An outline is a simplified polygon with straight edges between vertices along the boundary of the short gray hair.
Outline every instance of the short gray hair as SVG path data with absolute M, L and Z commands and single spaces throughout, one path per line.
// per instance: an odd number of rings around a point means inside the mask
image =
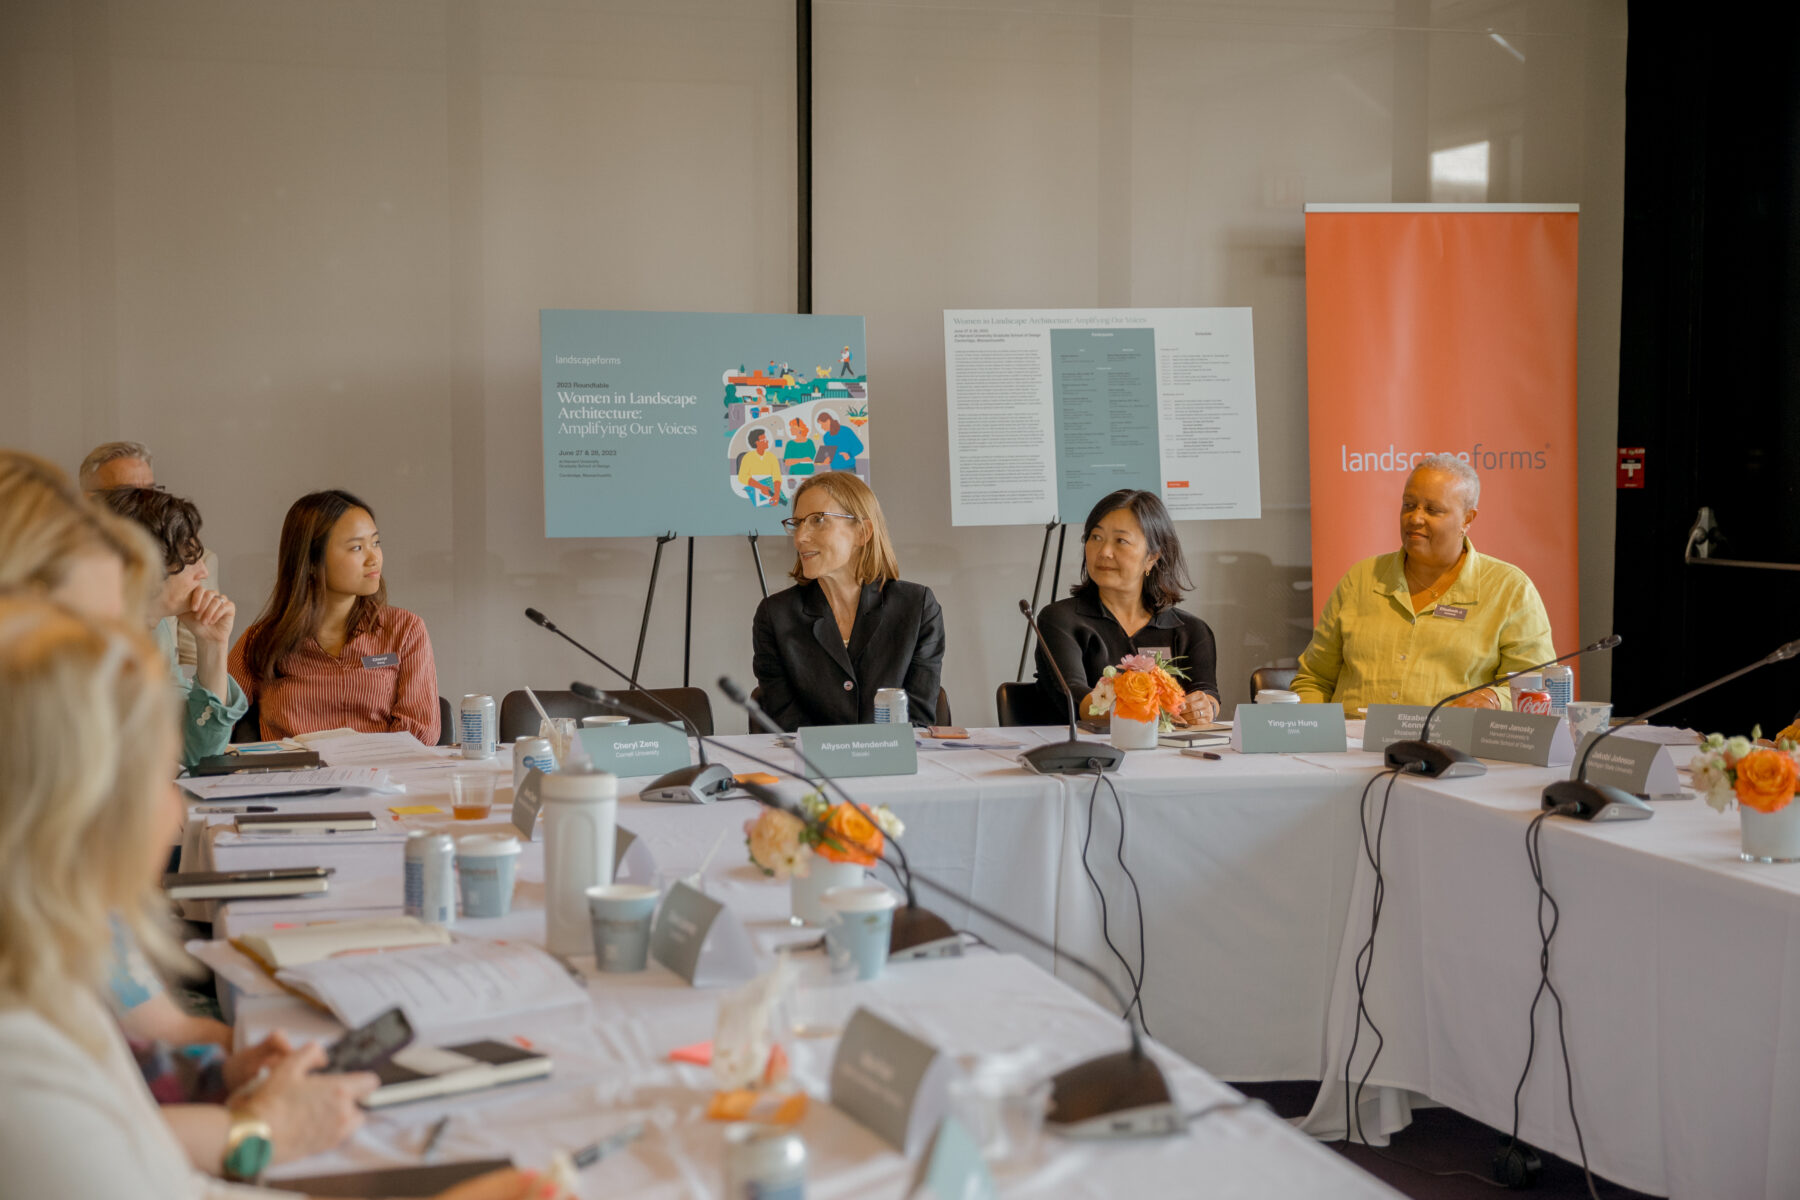
M 1467 508 L 1478 509 L 1481 486 L 1479 475 L 1468 461 L 1452 453 L 1431 453 L 1419 456 L 1413 463 L 1412 473 L 1428 469 L 1438 470 L 1450 475 L 1462 484 Z
M 147 466 L 153 466 L 153 456 L 144 444 L 133 441 L 113 441 L 98 446 L 87 455 L 80 465 L 78 474 L 81 486 L 86 489 L 102 466 L 111 462 L 126 459 L 142 460 Z

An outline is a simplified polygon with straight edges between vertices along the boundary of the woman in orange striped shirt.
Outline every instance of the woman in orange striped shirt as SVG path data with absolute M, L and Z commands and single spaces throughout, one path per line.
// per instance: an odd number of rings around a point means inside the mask
M 273 739 L 342 726 L 365 732 L 407 731 L 429 746 L 440 734 L 435 660 L 423 621 L 413 613 L 387 605 L 379 533 L 369 506 L 345 491 L 331 490 L 304 495 L 288 511 L 280 537 L 277 580 L 265 610 L 231 650 L 230 673 L 258 709 L 262 737 Z

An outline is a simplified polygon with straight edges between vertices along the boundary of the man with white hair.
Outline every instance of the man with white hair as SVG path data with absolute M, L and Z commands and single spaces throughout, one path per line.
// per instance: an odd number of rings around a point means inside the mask
M 1400 510 L 1401 549 L 1354 564 L 1336 587 L 1300 660 L 1293 688 L 1305 702 L 1340 702 L 1352 716 L 1377 703 L 1427 705 L 1555 656 L 1544 603 L 1529 578 L 1516 566 L 1477 553 L 1467 533 L 1479 513 L 1480 477 L 1466 461 L 1447 453 L 1422 456 L 1406 480 Z M 1490 685 L 1455 703 L 1466 707 L 1511 708 L 1510 691 Z
M 79 484 L 85 494 L 93 495 L 99 492 L 125 488 L 147 488 L 155 486 L 152 453 L 143 443 L 132 441 L 112 441 L 97 446 L 84 458 L 79 468 Z M 183 667 L 194 667 L 197 663 L 197 649 L 192 632 L 186 626 L 178 626 L 176 632 L 178 660 Z M 204 586 L 209 591 L 219 591 L 219 566 L 216 554 L 208 548 L 201 559 L 206 568 Z

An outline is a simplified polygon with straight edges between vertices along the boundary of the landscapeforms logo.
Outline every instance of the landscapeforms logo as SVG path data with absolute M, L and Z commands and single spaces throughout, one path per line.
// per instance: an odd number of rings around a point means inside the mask
M 1454 452 L 1456 456 L 1480 471 L 1525 470 L 1544 470 L 1547 466 L 1548 443 L 1540 450 L 1516 449 L 1495 449 L 1477 441 L 1470 450 Z M 1345 473 L 1378 472 L 1409 473 L 1420 458 L 1437 451 L 1396 449 L 1391 443 L 1386 450 L 1349 451 L 1347 445 L 1340 444 L 1340 466 Z

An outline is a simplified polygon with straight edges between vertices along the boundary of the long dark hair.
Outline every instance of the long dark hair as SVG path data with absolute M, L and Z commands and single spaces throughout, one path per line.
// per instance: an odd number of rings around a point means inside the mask
M 325 584 L 322 558 L 331 531 L 340 518 L 353 509 L 362 509 L 375 518 L 371 507 L 347 491 L 334 489 L 307 494 L 295 502 L 287 512 L 280 535 L 277 579 L 265 608 L 245 635 L 245 667 L 253 679 L 265 683 L 275 678 L 280 661 L 316 632 L 324 610 Z M 385 573 L 375 594 L 354 599 L 346 624 L 346 641 L 380 626 L 387 598 Z
M 1154 613 L 1177 604 L 1192 585 L 1172 519 L 1160 498 L 1152 492 L 1135 489 L 1120 489 L 1102 498 L 1089 513 L 1083 528 L 1083 547 L 1097 525 L 1110 513 L 1128 509 L 1137 521 L 1145 537 L 1148 552 L 1158 557 L 1143 582 L 1142 597 L 1147 610 Z M 1080 579 L 1071 589 L 1071 595 L 1096 594 L 1098 586 L 1088 577 L 1084 553 Z

